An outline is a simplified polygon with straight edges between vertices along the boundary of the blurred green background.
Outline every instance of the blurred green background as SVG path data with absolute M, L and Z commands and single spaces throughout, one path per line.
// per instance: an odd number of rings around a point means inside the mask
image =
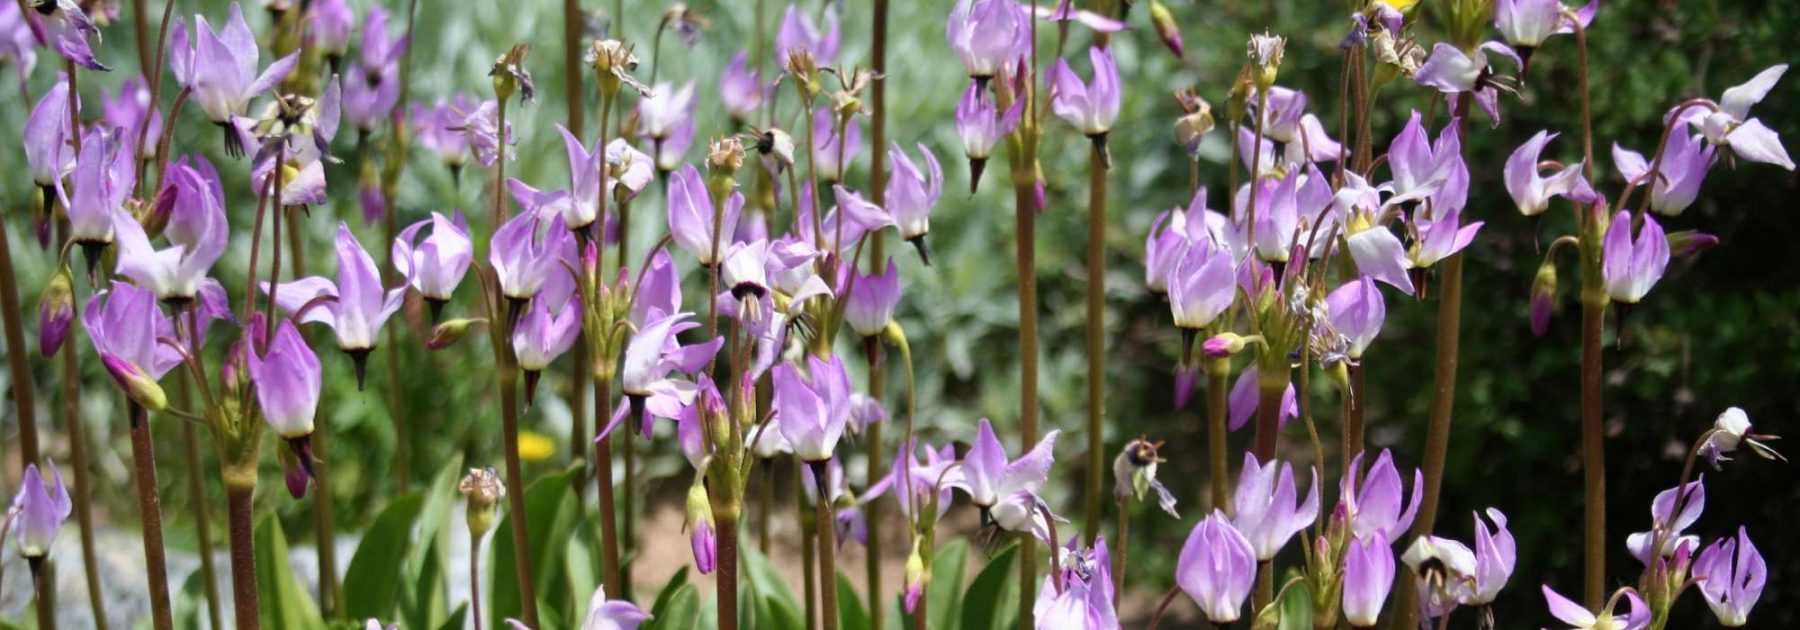
M 1533 338 L 1526 324 L 1526 296 L 1543 244 L 1572 227 L 1560 210 L 1535 221 L 1517 215 L 1499 180 L 1504 157 L 1539 128 L 1564 133 L 1545 159 L 1579 160 L 1580 115 L 1573 39 L 1559 36 L 1536 53 L 1529 82 L 1506 102 L 1503 126 L 1473 120 L 1464 147 L 1473 178 L 1468 217 L 1488 222 L 1468 254 L 1458 399 L 1438 534 L 1468 540 L 1471 511 L 1492 505 L 1508 513 L 1520 552 L 1519 566 L 1499 605 L 1502 628 L 1548 623 L 1537 584 L 1579 591 L 1581 551 L 1576 379 L 1579 337 L 1573 268 L 1564 263 L 1563 307 L 1545 338 Z M 1722 247 L 1672 264 L 1662 284 L 1623 321 L 1627 342 L 1606 348 L 1610 585 L 1634 584 L 1639 566 L 1623 549 L 1626 534 L 1649 528 L 1649 498 L 1676 482 L 1685 445 L 1728 405 L 1743 406 L 1764 432 L 1793 433 L 1800 379 L 1800 223 L 1791 212 L 1800 179 L 1776 167 L 1715 167 L 1694 206 L 1664 226 L 1718 233 Z M 1181 523 L 1139 507 L 1133 530 L 1133 589 L 1155 594 L 1168 586 L 1179 543 L 1201 513 L 1205 488 L 1202 404 L 1173 410 L 1170 393 L 1178 339 L 1163 302 L 1142 288 L 1142 245 L 1154 215 L 1187 200 L 1187 163 L 1172 139 L 1175 88 L 1195 87 L 1221 111 L 1248 32 L 1266 29 L 1291 38 L 1279 83 L 1304 90 L 1335 136 L 1341 40 L 1350 10 L 1339 2 L 1171 2 L 1189 51 L 1178 61 L 1156 40 L 1143 5 L 1131 11 L 1131 30 L 1113 38 L 1126 89 L 1123 114 L 1113 133 L 1109 240 L 1107 455 L 1140 434 L 1168 441 L 1162 475 L 1183 502 Z M 907 288 L 900 312 L 918 365 L 920 425 L 928 439 L 969 439 L 979 416 L 1012 426 L 1018 397 L 1011 202 L 1005 168 L 991 164 L 979 194 L 970 195 L 951 112 L 967 81 L 941 35 L 949 0 L 893 3 L 888 84 L 890 139 L 929 145 L 946 167 L 946 191 L 933 216 L 933 268 L 895 247 Z M 332 433 L 335 504 L 342 530 L 358 531 L 407 479 L 417 489 L 451 456 L 498 464 L 498 419 L 484 342 L 427 354 L 409 328 L 372 358 L 370 392 L 357 394 L 349 368 L 322 330 L 310 334 L 328 369 L 322 424 Z M 1664 110 L 1685 98 L 1716 94 L 1800 50 L 1800 5 L 1790 2 L 1658 1 L 1608 2 L 1590 31 L 1595 135 L 1602 190 L 1615 197 L 1620 185 L 1607 151 L 1613 141 L 1649 154 Z M 566 166 L 555 124 L 565 120 L 561 2 L 430 2 L 420 6 L 413 63 L 413 101 L 426 103 L 458 91 L 488 96 L 487 68 L 512 42 L 530 42 L 539 102 L 511 110 L 520 153 L 507 172 L 540 187 L 566 187 Z M 1049 500 L 1065 513 L 1079 514 L 1084 415 L 1085 139 L 1053 119 L 1043 152 L 1050 207 L 1039 219 L 1043 423 L 1066 431 Z M 1745 525 L 1770 564 L 1770 583 L 1752 619 L 1757 628 L 1800 624 L 1800 545 L 1788 531 L 1800 494 L 1791 465 L 1745 459 L 1707 477 L 1709 505 L 1695 532 L 1709 540 Z M 1391 448 L 1407 469 L 1419 463 L 1428 405 L 1435 296 L 1418 304 L 1389 292 L 1389 323 L 1366 356 L 1370 445 Z M 732 132 L 716 96 L 717 75 L 735 52 L 752 46 L 754 1 L 690 3 L 712 22 L 692 49 L 670 35 L 662 44 L 660 78 L 700 85 L 699 140 L 686 157 L 697 164 L 706 139 Z M 99 520 L 134 528 L 121 406 L 83 336 L 70 345 L 84 353 L 83 416 L 93 441 Z M 400 226 L 457 207 L 483 217 L 492 171 L 471 166 L 458 187 L 433 156 L 419 150 L 401 180 Z M 217 272 L 239 300 L 252 214 L 244 166 L 222 156 L 213 131 L 189 108 L 173 152 L 203 151 L 224 171 L 237 240 Z M 348 131 L 337 144 L 347 163 L 330 171 L 333 202 L 304 221 L 312 273 L 329 269 L 330 230 L 348 220 L 378 259 L 385 251 L 380 226 L 363 226 L 356 200 L 357 162 Z M 188 495 L 177 431 L 159 429 L 163 490 L 173 546 L 192 546 L 190 509 L 208 509 L 221 540 L 223 492 L 214 482 L 203 503 Z M 30 319 L 51 258 L 27 238 L 29 179 L 16 175 L 0 180 L 26 314 Z M 553 455 L 527 467 L 539 475 L 568 460 L 569 384 L 562 368 L 547 379 L 525 424 L 553 441 Z M 611 19 L 614 2 L 589 2 L 591 32 L 618 27 L 649 68 L 661 2 L 624 1 L 623 23 Z M 108 29 L 102 58 L 118 68 L 109 76 L 83 75 L 83 96 L 90 109 L 136 67 L 128 8 Z M 656 445 L 640 492 L 654 501 L 678 501 L 688 479 L 683 464 L 664 440 Z M 1373 114 L 1379 150 L 1429 94 L 1413 85 L 1384 90 Z M 272 456 L 258 504 L 280 514 L 293 541 L 311 540 L 311 507 L 281 493 Z M 1800 78 L 1788 77 L 1753 112 L 1770 126 L 1791 136 L 1800 110 Z M 845 65 L 869 61 L 868 0 L 841 3 Z M 665 230 L 659 195 L 648 191 L 634 206 L 633 250 L 641 252 Z M 15 147 L 29 104 L 7 88 L 0 91 L 0 143 Z M 1224 134 L 1215 130 L 1203 151 L 1202 178 L 1215 193 L 1225 187 Z M 1321 383 L 1310 398 L 1328 444 L 1335 443 L 1337 398 Z M 1714 627 L 1696 592 L 1678 605 L 1676 627 Z M 177 12 L 223 20 L 225 2 L 181 0 Z M 393 417 L 408 425 L 412 457 L 399 469 Z M 1087 33 L 1073 28 L 1067 55 L 1085 73 Z M 1294 461 L 1312 459 L 1297 423 L 1284 439 Z M 1435 0 L 1423 1 L 1421 41 L 1436 41 Z M 47 89 L 56 74 L 46 57 L 31 78 L 33 95 Z M 861 187 L 870 163 L 866 144 L 846 178 Z M 32 362 L 40 391 L 55 381 L 48 362 Z M 46 442 L 50 456 L 64 462 L 68 445 L 58 432 Z M 792 92 L 781 97 L 783 127 L 794 127 Z M 698 309 L 699 275 L 691 271 L 688 307 Z M 16 451 L 7 449 L 6 486 L 16 479 Z M 766 18 L 772 31 L 784 6 L 768 0 Z M 398 391 L 387 388 L 387 362 L 398 362 Z M 475 311 L 467 288 L 450 312 Z M 253 28 L 265 33 L 267 13 L 250 9 Z M 4 416 L 7 441 L 18 430 L 9 404 Z M 51 401 L 40 395 L 40 426 L 49 422 Z M 1233 449 L 1248 447 L 1249 435 L 1233 435 Z M 21 152 L 4 162 L 22 169 Z

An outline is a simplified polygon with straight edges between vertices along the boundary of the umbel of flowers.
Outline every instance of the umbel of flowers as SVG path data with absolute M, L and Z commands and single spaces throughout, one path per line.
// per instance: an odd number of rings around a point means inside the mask
M 715 574 L 718 625 L 734 629 L 764 604 L 738 601 L 752 556 L 741 546 L 752 515 L 768 550 L 771 470 L 782 460 L 797 464 L 807 621 L 835 630 L 851 590 L 838 587 L 840 545 L 870 546 L 869 621 L 927 627 L 935 592 L 962 576 L 934 576 L 941 522 L 961 496 L 978 516 L 984 541 L 1016 540 L 1022 627 L 1119 628 L 1135 505 L 1149 498 L 1178 521 L 1177 495 L 1201 495 L 1152 628 L 1183 594 L 1209 623 L 1285 628 L 1303 611 L 1315 628 L 1444 625 L 1457 615 L 1491 629 L 1526 615 L 1496 608 L 1522 553 L 1499 506 L 1473 512 L 1469 528 L 1440 528 L 1437 517 L 1456 382 L 1464 253 L 1481 243 L 1473 169 L 1496 171 L 1521 215 L 1571 212 L 1576 231 L 1551 240 L 1530 284 L 1529 328 L 1545 335 L 1559 303 L 1559 254 L 1574 253 L 1578 272 L 1585 573 L 1580 602 L 1543 583 L 1546 612 L 1574 629 L 1664 629 L 1681 594 L 1694 589 L 1723 626 L 1745 626 L 1767 583 L 1767 566 L 1745 526 L 1704 523 L 1703 458 L 1717 471 L 1747 453 L 1786 462 L 1743 409 L 1729 408 L 1691 442 L 1677 485 L 1653 499 L 1648 527 L 1623 542 L 1644 568 L 1635 582 L 1607 591 L 1604 487 L 1602 341 L 1608 308 L 1619 316 L 1648 297 L 1671 261 L 1719 243 L 1696 228 L 1669 231 L 1721 163 L 1795 168 L 1776 132 L 1752 113 L 1787 70 L 1772 66 L 1720 95 L 1672 104 L 1649 156 L 1615 144 L 1610 153 L 1622 182 L 1596 181 L 1585 33 L 1606 24 L 1596 1 L 1578 9 L 1553 0 L 1454 0 L 1441 10 L 1446 41 L 1420 42 L 1416 2 L 1374 0 L 1354 11 L 1342 42 L 1345 94 L 1311 95 L 1282 85 L 1288 42 L 1270 31 L 1251 36 L 1234 79 L 1175 91 L 1174 140 L 1190 159 L 1189 202 L 1157 215 L 1145 237 L 1143 286 L 1166 301 L 1179 346 L 1172 408 L 1184 409 L 1205 375 L 1206 481 L 1159 479 L 1163 442 L 1136 435 L 1105 466 L 1107 176 L 1135 158 L 1110 145 L 1129 86 L 1112 38 L 1155 36 L 1178 58 L 1185 51 L 1174 9 L 1153 0 L 1144 30 L 1120 2 L 1042 6 L 1009 0 L 956 0 L 944 15 L 946 43 L 969 78 L 950 98 L 972 193 L 996 152 L 1005 154 L 1015 195 L 1022 398 L 1015 441 L 988 421 L 921 432 L 901 279 L 931 272 L 930 225 L 947 180 L 932 147 L 887 142 L 887 1 L 874 2 L 871 69 L 843 56 L 839 9 L 788 6 L 772 38 L 758 21 L 753 50 L 736 55 L 717 83 L 656 81 L 665 29 L 692 47 L 708 20 L 682 4 L 665 11 L 645 55 L 626 31 L 588 40 L 571 13 L 562 69 L 572 116 L 559 130 L 568 177 L 509 174 L 518 125 L 540 125 L 532 70 L 556 69 L 521 43 L 500 52 L 484 78 L 492 98 L 408 93 L 416 3 L 400 18 L 376 7 L 358 21 L 343 0 L 282 5 L 261 37 L 235 2 L 225 14 L 176 20 L 169 2 L 155 40 L 137 14 L 141 70 L 95 112 L 82 109 L 80 79 L 109 71 L 93 47 L 114 16 L 104 4 L 41 0 L 0 6 L 0 56 L 30 76 L 41 51 L 62 73 L 32 107 L 21 135 L 40 239 L 52 273 L 39 294 L 40 358 L 61 360 L 62 396 L 78 394 L 80 344 L 65 344 L 76 322 L 126 406 L 152 628 L 174 627 L 152 429 L 168 418 L 205 430 L 225 493 L 236 628 L 257 628 L 282 585 L 260 584 L 256 497 L 270 432 L 287 491 L 319 512 L 321 549 L 331 549 L 329 427 L 320 412 L 327 366 L 306 335 L 329 330 L 363 394 L 370 356 L 382 348 L 393 371 L 404 340 L 441 351 L 482 329 L 492 355 L 466 371 L 493 380 L 504 468 L 473 466 L 459 485 L 474 564 L 503 507 L 513 566 L 493 568 L 516 596 L 484 617 L 478 568 L 468 588 L 476 626 L 633 628 L 652 619 L 631 592 L 635 437 L 685 457 L 684 532 L 696 572 Z M 1090 147 L 1087 424 L 1038 433 L 1035 218 L 1052 203 L 1038 150 L 1053 114 Z M 521 550 L 556 548 L 528 507 L 521 423 L 560 364 L 593 406 L 574 415 L 592 422 L 592 477 L 598 535 L 598 588 L 573 595 Z M 90 529 L 82 449 L 73 449 L 73 491 L 39 447 L 20 309 L 7 308 L 5 323 L 21 429 L 22 482 L 0 528 L 32 568 L 40 628 L 54 625 L 44 564 L 66 519 Z M 1364 370 L 1379 369 L 1386 313 L 1438 301 L 1433 398 L 1419 468 L 1366 448 Z M 1581 130 L 1538 130 L 1501 165 L 1471 164 L 1462 147 L 1471 134 L 1494 134 L 1547 40 L 1572 38 L 1580 72 Z M 460 179 L 471 155 L 483 173 L 486 213 L 436 208 L 401 230 L 396 188 L 415 141 Z M 355 159 L 365 224 L 380 223 L 388 256 L 379 263 L 349 220 L 333 220 L 332 274 L 305 275 L 300 217 L 332 211 L 334 164 Z M 1075 523 L 1049 490 L 1058 448 L 1084 436 L 1086 506 Z M 1367 124 L 1380 90 L 1416 90 L 1441 101 L 1446 114 L 1413 111 L 1385 142 Z M 1335 494 L 1312 409 L 1322 388 L 1344 407 Z M 893 524 L 908 543 L 902 585 L 881 586 L 881 530 Z M 1229 148 L 1224 188 L 1201 186 L 1201 143 L 1217 127 Z M 175 125 L 190 102 L 222 138 L 218 165 Z M 699 103 L 715 96 L 741 132 L 707 137 L 694 161 Z M 331 617 L 348 622 L 336 568 L 321 555 L 321 596 Z M 415 295 L 431 311 L 429 336 L 389 325 Z M 228 181 L 248 184 L 251 224 L 231 226 Z M 888 349 L 900 359 L 905 404 L 881 396 Z M 859 388 L 838 338 L 860 341 L 872 381 Z M 242 285 L 226 287 L 217 263 L 247 245 Z M 1105 470 L 1112 470 L 1117 526 L 1103 537 Z M 1234 476 L 1228 434 L 1249 425 L 1253 435 Z M 0 293 L 16 302 L 13 252 L 4 251 Z M 341 124 L 357 129 L 355 153 L 334 151 Z M 1332 97 L 1346 114 L 1334 134 L 1320 115 Z M 662 212 L 649 229 L 631 227 L 632 207 Z M 887 256 L 889 231 L 917 253 Z M 888 599 L 899 598 L 904 618 L 883 620 Z M 880 437 L 891 419 L 903 424 L 899 441 Z M 1064 50 L 1075 28 L 1093 47 Z

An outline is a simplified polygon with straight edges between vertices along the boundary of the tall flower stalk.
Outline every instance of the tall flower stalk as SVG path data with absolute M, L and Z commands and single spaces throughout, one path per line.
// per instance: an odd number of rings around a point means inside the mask
M 883 502 L 870 500 L 865 509 L 867 524 L 867 558 L 865 563 L 870 630 L 884 630 L 886 609 L 881 570 L 883 559 Z M 886 81 L 878 80 L 873 83 L 870 104 L 873 147 L 868 189 L 874 205 L 886 208 L 887 167 L 886 144 Z M 889 0 L 874 0 L 871 14 L 872 68 L 876 76 L 886 75 L 889 8 Z M 868 364 L 867 395 L 879 405 L 884 398 L 885 382 L 882 347 L 879 339 L 864 342 Z M 873 486 L 877 472 L 885 469 L 881 421 L 868 425 L 866 437 L 868 482 Z M 869 275 L 882 273 L 881 265 L 887 260 L 882 233 L 870 237 Z

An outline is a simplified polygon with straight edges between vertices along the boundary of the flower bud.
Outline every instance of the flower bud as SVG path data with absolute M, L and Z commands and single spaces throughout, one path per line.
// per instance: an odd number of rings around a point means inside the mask
M 109 374 L 126 393 L 132 401 L 151 411 L 162 411 L 167 408 L 167 396 L 154 377 L 129 361 L 108 353 L 103 353 L 101 359 Z
M 40 351 L 45 358 L 53 357 L 66 339 L 74 316 L 74 299 L 72 281 L 68 267 L 62 266 L 48 281 L 40 298 L 39 305 L 39 333 Z
M 729 136 L 713 141 L 709 146 L 707 161 L 708 170 L 714 173 L 726 176 L 733 175 L 742 166 L 745 152 L 742 142 L 735 136 Z
M 1207 339 L 1202 343 L 1202 352 L 1206 357 L 1215 359 L 1230 357 L 1242 351 L 1249 339 L 1241 335 L 1231 332 L 1224 332 Z
M 1267 90 L 1276 82 L 1283 59 L 1286 40 L 1281 36 L 1271 34 L 1266 31 L 1259 35 L 1252 35 L 1249 41 L 1247 53 L 1251 66 L 1255 69 L 1254 81 L 1261 90 Z
M 497 505 L 506 495 L 506 489 L 494 468 L 471 468 L 466 476 L 459 482 L 459 490 L 464 496 L 467 502 L 466 511 L 466 521 L 472 536 L 478 538 L 492 527 Z
M 1159 0 L 1152 0 L 1149 11 L 1152 23 L 1162 41 L 1178 59 L 1184 57 L 1184 47 L 1179 27 L 1175 21 L 1171 11 Z
M 691 550 L 693 554 L 696 570 L 702 574 L 710 574 L 716 567 L 716 536 L 714 528 L 714 521 L 709 498 L 704 485 L 697 482 L 691 486 L 687 496 L 685 527 L 689 530 Z
M 1552 261 L 1546 260 L 1537 271 L 1530 294 L 1530 323 L 1533 334 L 1540 337 L 1546 334 L 1555 305 L 1558 278 L 1556 268 Z
M 431 336 L 426 343 L 426 347 L 431 350 L 441 350 L 455 344 L 467 335 L 476 324 L 484 323 L 482 319 L 464 318 L 456 318 L 441 322 L 433 327 Z
M 1666 237 L 1671 255 L 1678 257 L 1696 255 L 1717 246 L 1721 240 L 1715 235 L 1693 230 L 1682 230 L 1667 233 Z
M 906 560 L 904 571 L 906 587 L 903 596 L 904 607 L 908 613 L 915 611 L 925 589 L 930 581 L 930 571 L 919 548 L 919 541 L 915 539 L 914 545 Z

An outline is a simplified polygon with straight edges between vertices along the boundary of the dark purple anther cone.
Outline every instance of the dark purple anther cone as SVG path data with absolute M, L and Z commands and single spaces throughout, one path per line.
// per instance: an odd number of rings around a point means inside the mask
M 372 347 L 362 349 L 350 349 L 344 350 L 345 354 L 352 360 L 358 388 L 359 392 L 364 390 L 366 375 L 366 370 L 368 358 L 372 351 Z
M 931 261 L 929 244 L 924 235 L 920 235 L 906 240 L 913 245 L 920 257 L 923 264 L 929 268 L 931 265 Z
M 524 370 L 524 393 L 525 391 L 524 403 L 527 408 L 531 407 L 534 403 L 535 399 L 535 395 L 542 372 L 539 370 Z
M 969 159 L 970 167 L 970 194 L 973 195 L 978 191 L 980 181 L 986 165 L 988 158 L 984 157 L 973 157 Z

